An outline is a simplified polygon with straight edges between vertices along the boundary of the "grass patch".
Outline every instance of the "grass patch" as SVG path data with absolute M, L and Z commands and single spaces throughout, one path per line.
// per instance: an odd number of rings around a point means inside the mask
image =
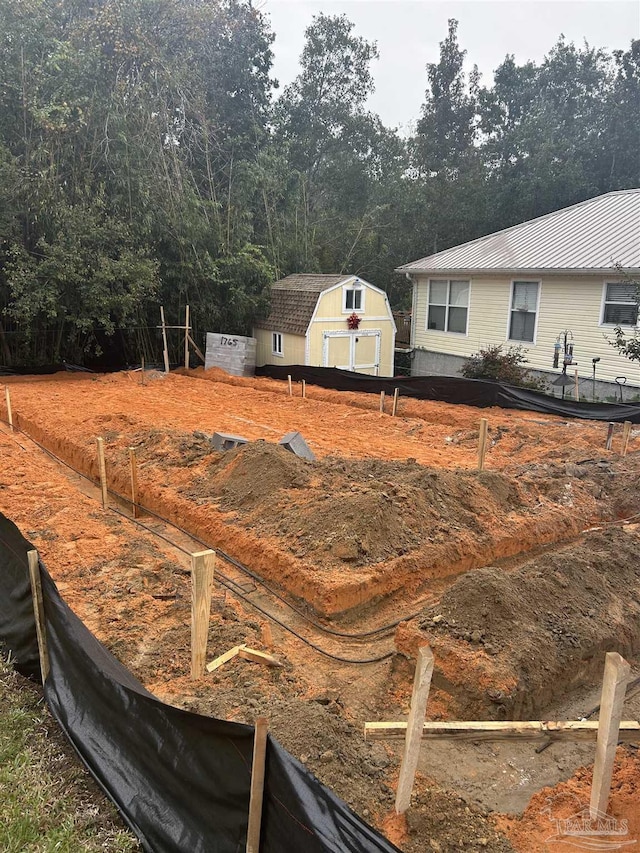
M 4 853 L 77 853 L 81 851 L 108 853 L 132 853 L 141 849 L 135 837 L 125 828 L 114 807 L 106 798 L 83 766 L 46 708 L 40 688 L 17 674 L 0 654 L 0 850 Z

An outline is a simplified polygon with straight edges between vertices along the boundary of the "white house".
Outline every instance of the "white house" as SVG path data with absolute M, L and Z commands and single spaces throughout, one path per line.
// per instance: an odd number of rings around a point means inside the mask
M 293 274 L 275 283 L 271 286 L 271 310 L 268 318 L 255 324 L 253 334 L 257 341 L 256 363 L 259 367 L 268 364 L 319 366 L 331 367 L 383 376 L 393 376 L 396 327 L 386 293 L 363 279 L 353 275 Z
M 413 299 L 411 345 L 413 349 L 412 375 L 456 375 L 467 357 L 490 345 L 524 346 L 529 367 L 549 379 L 557 377 L 563 365 L 565 335 L 573 347 L 573 362 L 568 369 L 572 375 L 577 368 L 580 379 L 592 379 L 595 365 L 599 396 L 616 394 L 623 378 L 636 392 L 640 382 L 640 365 L 623 357 L 608 342 L 618 324 L 631 335 L 638 327 L 638 305 L 636 284 L 640 270 L 640 188 L 609 193 L 404 265 L 397 269 L 413 282 Z M 558 369 L 554 369 L 554 353 L 559 342 L 562 347 Z

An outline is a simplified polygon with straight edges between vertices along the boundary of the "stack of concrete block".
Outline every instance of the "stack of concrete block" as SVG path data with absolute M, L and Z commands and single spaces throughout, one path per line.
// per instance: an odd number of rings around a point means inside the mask
M 257 342 L 255 338 L 235 335 L 229 335 L 217 333 L 206 333 L 205 371 L 213 366 L 219 368 L 232 375 L 239 376 L 254 376 L 256 363 L 256 348 Z

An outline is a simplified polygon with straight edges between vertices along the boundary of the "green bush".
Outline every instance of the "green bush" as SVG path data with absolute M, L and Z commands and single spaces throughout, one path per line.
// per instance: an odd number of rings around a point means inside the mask
M 526 350 L 521 345 L 509 347 L 507 351 L 503 352 L 503 345 L 493 345 L 480 350 L 467 359 L 461 370 L 462 375 L 467 378 L 476 379 L 492 380 L 540 391 L 547 391 L 547 384 L 544 379 L 532 377 L 524 366 L 528 362 L 525 356 Z

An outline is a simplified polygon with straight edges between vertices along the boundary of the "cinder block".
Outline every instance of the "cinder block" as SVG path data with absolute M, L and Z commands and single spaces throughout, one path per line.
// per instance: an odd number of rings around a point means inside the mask
M 211 438 L 211 442 L 213 446 L 217 451 L 222 452 L 233 449 L 240 445 L 246 444 L 249 440 L 243 437 L 230 434 L 214 433 Z
M 279 444 L 299 457 L 308 459 L 314 461 L 315 457 L 313 453 L 302 436 L 299 431 L 293 431 L 288 433 L 280 439 Z

